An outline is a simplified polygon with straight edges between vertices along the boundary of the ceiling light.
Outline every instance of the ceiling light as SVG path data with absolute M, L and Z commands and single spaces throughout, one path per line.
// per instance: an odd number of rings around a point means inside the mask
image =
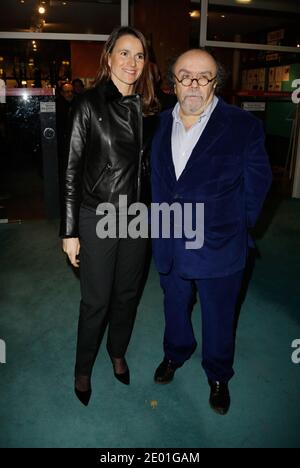
M 252 2 L 252 0 L 236 0 L 237 3 L 244 4 L 248 4 Z
M 300 48 L 300 44 L 297 44 L 297 48 Z
M 221 18 L 225 18 L 227 17 L 223 14 L 222 13 Z
M 199 18 L 200 16 L 200 11 L 198 10 L 194 10 L 189 13 L 191 18 Z
M 36 41 L 34 40 L 32 40 L 32 44 L 36 44 Z
M 45 14 L 45 10 L 46 11 L 44 7 L 43 6 L 39 6 L 38 11 L 40 14 Z
M 24 4 L 25 2 L 25 0 L 20 0 L 20 3 Z

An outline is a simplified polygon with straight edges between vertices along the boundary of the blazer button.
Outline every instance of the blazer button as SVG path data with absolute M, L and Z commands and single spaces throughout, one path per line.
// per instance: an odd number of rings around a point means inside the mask
M 99 117 L 98 120 L 100 123 L 102 121 L 102 117 Z

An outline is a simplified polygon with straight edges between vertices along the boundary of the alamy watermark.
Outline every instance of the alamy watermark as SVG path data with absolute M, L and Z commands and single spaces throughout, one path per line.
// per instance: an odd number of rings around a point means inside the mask
M 293 352 L 291 356 L 291 359 L 294 364 L 299 364 L 300 362 L 300 339 L 294 339 L 291 345 L 292 348 L 297 348 Z
M 125 238 L 129 237 L 133 239 L 142 238 L 150 238 L 155 239 L 159 238 L 166 239 L 172 238 L 179 239 L 183 238 L 186 239 L 185 245 L 186 249 L 200 249 L 204 243 L 204 203 L 182 203 L 175 202 L 171 204 L 165 203 L 152 203 L 149 209 L 145 204 L 138 202 L 127 205 L 127 195 L 120 195 L 118 212 L 113 204 L 107 202 L 99 204 L 96 211 L 96 215 L 101 215 L 96 227 L 96 231 L 98 238 L 102 239 L 109 238 Z
M 5 364 L 6 362 L 6 344 L 4 340 L 0 339 L 0 364 Z
M 292 102 L 295 104 L 299 104 L 300 102 L 300 79 L 297 79 L 292 82 L 292 88 L 297 88 L 293 91 L 292 96 Z

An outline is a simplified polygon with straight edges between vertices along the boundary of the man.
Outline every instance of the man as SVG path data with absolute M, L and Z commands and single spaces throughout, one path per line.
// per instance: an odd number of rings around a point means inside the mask
M 78 78 L 77 78 L 72 81 L 73 89 L 73 90 L 75 97 L 82 95 L 85 91 L 85 89 L 84 84 L 82 80 Z
M 74 92 L 73 85 L 68 82 L 62 84 L 59 94 L 56 101 L 56 117 L 57 139 L 58 170 L 59 189 L 60 207 L 62 213 L 64 203 L 64 189 L 65 173 L 67 165 L 67 140 L 69 117 L 74 100 Z
M 188 51 L 178 58 L 172 69 L 175 90 L 178 100 L 175 108 L 162 113 L 159 127 L 154 139 L 152 149 L 152 194 L 154 203 L 179 203 L 183 207 L 185 203 L 190 203 L 194 209 L 197 203 L 204 203 L 204 242 L 201 248 L 187 248 L 186 238 L 153 239 L 153 253 L 164 293 L 165 322 L 164 345 L 164 359 L 157 369 L 154 378 L 157 383 L 168 383 L 173 379 L 175 371 L 192 355 L 196 346 L 191 320 L 191 313 L 194 302 L 195 285 L 199 293 L 202 312 L 202 364 L 207 376 L 210 387 L 210 405 L 218 414 L 226 414 L 230 405 L 228 382 L 234 374 L 233 368 L 235 325 L 235 312 L 249 245 L 248 229 L 254 226 L 271 183 L 271 172 L 264 146 L 264 137 L 260 121 L 251 114 L 227 104 L 215 95 L 216 88 L 220 85 L 220 68 L 212 56 L 205 51 L 198 49 Z

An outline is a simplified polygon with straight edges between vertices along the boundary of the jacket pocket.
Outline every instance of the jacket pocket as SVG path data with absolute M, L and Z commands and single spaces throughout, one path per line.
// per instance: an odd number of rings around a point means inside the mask
M 111 163 L 107 163 L 103 168 L 98 177 L 96 182 L 92 187 L 92 192 L 94 192 L 97 187 L 103 179 L 103 178 L 105 175 L 112 167 Z

